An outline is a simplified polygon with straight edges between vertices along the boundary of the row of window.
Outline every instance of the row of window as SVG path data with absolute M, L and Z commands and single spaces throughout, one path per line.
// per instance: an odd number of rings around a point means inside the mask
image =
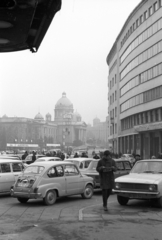
M 110 126 L 110 135 L 113 135 L 115 133 L 116 135 L 117 131 L 117 124 L 116 123 Z
M 157 54 L 161 52 L 162 52 L 162 41 L 159 41 L 159 42 L 155 44 L 140 54 L 131 61 L 124 69 L 121 73 L 120 75 L 121 81 L 124 78 L 126 74 L 136 67 L 149 59 L 153 57 Z
M 116 73 L 115 75 L 110 82 L 110 89 L 115 85 L 117 81 L 116 78 Z
M 147 70 L 142 73 L 141 73 L 132 79 L 123 86 L 120 90 L 120 96 L 124 95 L 127 92 L 138 85 L 155 78 L 155 77 L 159 77 L 157 76 L 162 75 L 162 63 L 159 64 Z
M 117 107 L 115 107 L 115 111 L 113 108 L 110 112 L 110 119 L 115 119 L 113 118 L 117 117 Z
M 138 125 L 150 123 L 155 122 L 162 121 L 162 108 L 158 108 L 158 109 L 146 111 L 146 112 L 139 113 L 126 118 L 121 121 L 121 130 L 123 131 L 127 129 L 133 128 L 133 127 Z
M 143 32 L 136 38 L 133 41 L 128 47 L 122 55 L 120 59 L 120 63 L 122 63 L 129 54 L 138 46 L 143 42 L 145 41 L 157 32 L 162 29 L 162 18 L 160 19 L 148 28 Z
M 148 17 L 152 16 L 154 12 L 155 13 L 161 6 L 162 8 L 162 0 L 157 1 L 159 2 L 156 1 L 153 5 L 149 7 L 149 9 L 144 12 L 133 24 L 128 31 L 124 37 L 121 42 L 121 49 L 122 47 L 131 34 L 146 20 L 148 19 Z
M 110 105 L 114 103 L 115 100 L 116 102 L 117 98 L 117 92 L 116 90 L 114 95 L 114 92 L 110 97 Z
M 123 112 L 130 108 L 131 108 L 144 103 L 155 100 L 159 98 L 162 98 L 162 84 L 161 86 L 151 89 L 135 96 L 131 98 L 122 104 L 120 106 L 120 111 Z

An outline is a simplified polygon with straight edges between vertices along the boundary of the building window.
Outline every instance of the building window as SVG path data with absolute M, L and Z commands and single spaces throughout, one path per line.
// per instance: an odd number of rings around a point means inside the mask
M 153 13 L 153 9 L 152 5 L 149 9 L 149 15 L 150 17 Z
M 154 11 L 155 13 L 158 9 L 158 5 L 156 1 L 153 6 L 154 6 Z
M 144 19 L 146 20 L 148 17 L 148 12 L 146 10 L 144 13 Z
M 137 19 L 136 22 L 136 27 L 140 26 L 139 25 L 139 19 Z
M 115 107 L 115 117 L 117 117 L 117 107 Z
M 150 122 L 153 122 L 153 111 L 150 111 Z
M 145 122 L 148 123 L 148 112 L 145 112 Z
M 117 133 L 117 124 L 115 124 L 115 133 Z
M 162 0 L 159 0 L 159 7 L 162 7 Z
M 137 29 L 136 28 L 136 24 L 134 22 L 133 26 L 133 30 Z
M 155 121 L 158 121 L 159 120 L 158 113 L 158 109 L 156 109 L 155 112 Z
M 117 91 L 115 91 L 115 100 L 117 100 Z
M 112 80 L 112 88 L 114 85 L 114 77 Z
M 144 20 L 144 16 L 142 14 L 140 17 L 140 23 L 142 24 Z

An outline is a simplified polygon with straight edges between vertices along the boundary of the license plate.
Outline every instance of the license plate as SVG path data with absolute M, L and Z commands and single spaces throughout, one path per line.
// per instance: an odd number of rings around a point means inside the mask
M 130 196 L 128 197 L 133 198 L 144 198 L 143 194 L 132 194 L 134 193 L 128 195 Z
M 28 183 L 20 183 L 19 182 L 18 187 L 28 187 Z

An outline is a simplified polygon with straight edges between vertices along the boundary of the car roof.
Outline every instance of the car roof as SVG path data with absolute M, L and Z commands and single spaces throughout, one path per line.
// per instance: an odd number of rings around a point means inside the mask
M 138 160 L 137 162 L 150 161 L 150 162 L 154 161 L 158 161 L 162 162 L 162 159 L 144 159 L 142 160 Z
M 0 163 L 11 163 L 9 162 L 13 163 L 12 162 L 14 163 L 19 162 L 17 163 L 22 163 L 22 161 L 17 159 L 13 160 L 15 159 L 8 159 L 4 158 L 6 159 L 0 159 Z
M 57 157 L 42 157 L 41 160 L 44 159 L 45 160 L 56 159 L 60 159 L 61 161 L 61 158 Z M 36 161 L 40 159 L 38 157 L 38 159 Z
M 70 165 L 74 165 L 74 164 L 70 162 L 58 161 L 44 161 L 40 162 L 35 162 L 29 165 L 28 167 L 33 166 L 42 166 L 46 168 L 44 169 L 48 169 L 50 167 L 60 165 L 66 165 L 68 162 L 68 166 L 70 163 Z
M 95 160 L 97 159 L 89 158 L 70 158 L 63 160 L 66 161 L 70 161 L 68 160 L 73 161 L 78 161 L 79 162 L 87 160 Z
M 125 162 L 129 162 L 129 160 L 128 159 L 124 159 L 118 158 L 120 159 L 112 159 L 116 162 L 120 161 Z

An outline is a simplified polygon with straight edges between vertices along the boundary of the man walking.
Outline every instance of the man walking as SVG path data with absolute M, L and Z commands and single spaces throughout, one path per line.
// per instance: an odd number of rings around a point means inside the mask
M 100 186 L 102 190 L 103 206 L 104 210 L 107 211 L 108 211 L 107 204 L 108 199 L 112 191 L 112 189 L 114 186 L 114 173 L 112 172 L 116 171 L 115 161 L 111 158 L 111 153 L 107 150 L 105 150 L 102 159 L 98 161 L 98 163 L 96 169 L 99 173 L 100 177 Z

